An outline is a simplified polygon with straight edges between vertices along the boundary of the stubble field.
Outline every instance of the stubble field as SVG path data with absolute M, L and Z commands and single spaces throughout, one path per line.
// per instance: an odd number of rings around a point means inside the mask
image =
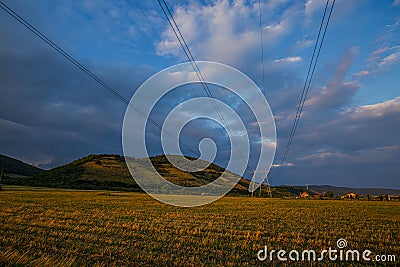
M 376 255 L 395 255 L 397 262 L 385 262 L 389 266 L 396 266 L 400 257 L 400 202 L 375 202 L 359 201 L 262 199 L 245 197 L 225 197 L 216 202 L 206 206 L 193 208 L 183 208 L 173 207 L 157 202 L 145 194 L 113 192 L 50 190 L 36 190 L 16 188 L 8 188 L 0 193 L 0 265 L 21 266 L 267 266 L 272 264 L 269 260 L 261 262 L 257 259 L 257 252 L 267 244 L 269 250 L 299 250 L 312 249 L 318 252 L 329 247 L 336 248 L 336 242 L 340 237 L 348 240 L 346 249 L 371 250 Z M 382 265 L 382 262 L 349 262 L 324 260 L 323 262 L 297 261 L 287 261 L 282 265 L 308 266 L 312 265 L 339 266 L 347 266 Z M 279 263 L 275 254 L 274 263 Z

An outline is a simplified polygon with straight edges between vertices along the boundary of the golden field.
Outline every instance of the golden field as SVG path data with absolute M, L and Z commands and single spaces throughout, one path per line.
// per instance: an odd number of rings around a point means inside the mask
M 390 254 L 396 256 L 397 262 L 387 262 L 387 266 L 396 266 L 400 259 L 400 202 L 382 202 L 323 200 L 273 199 L 242 197 L 225 197 L 207 206 L 192 208 L 182 208 L 169 206 L 156 201 L 144 194 L 134 193 L 41 189 L 17 187 L 6 187 L 5 191 L 0 191 L 0 266 L 182 266 L 267 266 L 272 264 L 268 261 L 260 262 L 257 258 L 257 252 L 268 244 L 268 250 L 276 249 L 295 250 L 313 249 L 318 250 L 336 247 L 336 242 L 340 237 L 347 240 L 349 249 L 370 250 L 375 254 Z M 281 265 L 302 266 L 364 266 L 367 262 L 312 262 L 306 261 L 288 262 Z M 372 262 L 368 266 L 380 265 L 384 263 Z

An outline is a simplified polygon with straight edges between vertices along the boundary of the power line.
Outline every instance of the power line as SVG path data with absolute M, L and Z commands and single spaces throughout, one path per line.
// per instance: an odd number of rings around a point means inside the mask
M 315 63 L 314 59 L 317 48 L 319 44 L 319 41 L 321 32 L 325 18 L 329 0 L 327 0 L 325 7 L 318 34 L 316 42 L 314 47 L 312 56 L 307 73 L 300 100 L 299 104 L 297 108 L 296 114 L 291 131 L 284 155 L 284 160 L 290 149 L 292 139 L 294 135 L 301 113 L 302 108 L 302 104 L 305 102 L 306 96 L 306 89 L 309 83 L 309 79 L 312 67 Z
M 263 36 L 262 17 L 262 13 L 261 4 L 261 0 L 258 1 L 259 16 L 259 20 L 260 38 L 260 43 L 261 57 L 262 77 L 262 90 L 261 90 L 265 98 L 266 94 L 265 77 L 264 54 Z M 267 187 L 267 191 L 269 194 L 271 198 L 272 196 L 269 183 L 268 180 L 268 173 L 265 173 L 266 175 L 260 185 L 260 189 L 259 193 L 261 196 L 261 189 L 262 185 L 266 180 Z M 256 170 L 252 172 L 254 173 L 258 172 Z
M 161 37 L 157 31 L 156 31 L 146 13 L 138 2 L 139 1 L 134 1 L 136 6 L 139 10 L 140 12 L 143 16 L 146 22 L 150 27 L 152 31 L 154 36 L 156 36 L 156 37 L 167 53 L 172 54 L 170 50 L 165 45 Z M 184 39 L 182 43 L 186 45 L 185 46 L 184 50 L 186 54 L 187 50 L 190 56 L 191 54 L 191 58 L 194 58 L 193 57 L 189 49 Z M 213 98 L 210 90 L 206 87 L 206 91 L 208 96 Z M 191 83 L 187 84 L 193 91 L 194 89 Z M 182 37 L 182 40 L 183 36 L 178 27 L 176 26 L 178 31 Z M 194 68 L 193 64 L 188 55 L 187 53 L 187 55 L 192 66 Z M 173 27 L 170 22 L 170 25 L 174 31 L 175 33 L 175 31 L 174 27 Z M 203 86 L 203 82 L 206 86 L 208 85 L 204 82 L 200 81 Z M 176 65 L 179 62 L 176 60 L 174 60 Z M 214 108 L 218 109 L 218 106 L 214 105 Z M 168 17 L 164 11 L 164 15 L 168 18 Z M 172 15 L 173 14 L 169 11 L 168 13 Z M 222 118 L 223 119 L 222 115 L 218 115 Z M 177 40 L 181 42 L 180 38 Z M 166 7 L 168 8 L 168 7 L 165 2 Z
M 19 15 L 6 5 L 4 2 L 0 1 L 0 7 L 6 12 L 19 22 L 37 36 L 49 45 L 68 60 L 80 69 L 86 74 L 94 80 L 100 84 L 111 93 L 122 101 L 126 104 L 129 104 L 129 101 L 113 89 L 80 63 L 61 48 L 48 38 L 42 33 L 32 25 Z
M 143 16 L 146 22 L 150 27 L 153 33 L 157 38 L 158 40 L 161 44 L 166 52 L 169 53 L 169 50 L 165 45 L 160 36 L 154 28 L 148 17 L 146 13 L 138 2 L 138 0 L 134 1 L 134 2 L 136 6 L 139 10 L 140 12 Z
M 146 22 L 151 28 L 154 34 L 164 48 L 164 49 L 167 53 L 172 54 L 168 48 L 165 45 L 160 36 L 154 28 L 150 21 L 148 17 L 140 5 L 135 1 L 136 6 L 144 17 Z M 186 42 L 183 38 L 183 36 L 181 32 L 177 26 L 174 19 L 172 18 L 179 34 L 183 41 L 182 41 L 185 46 L 182 46 L 191 64 L 194 69 L 198 70 L 201 78 L 202 78 L 202 76 L 194 59 L 190 51 Z M 201 79 L 198 77 L 200 81 L 200 82 L 205 88 L 206 92 L 209 97 L 213 98 L 211 92 L 208 87 L 206 83 L 204 83 L 204 79 Z M 170 24 L 171 28 L 173 29 L 174 33 L 176 33 L 175 28 Z M 163 12 L 167 19 L 168 19 L 168 17 L 164 11 L 163 7 L 162 5 Z M 187 85 L 194 90 L 194 89 L 190 83 Z M 178 40 L 181 44 L 182 45 L 181 40 L 177 35 Z M 172 13 L 170 11 L 167 13 L 171 14 L 171 18 L 172 17 Z M 175 61 L 176 65 L 178 62 L 176 59 Z M 193 59 L 194 63 L 193 64 L 191 59 Z M 166 7 L 168 8 L 168 7 L 165 2 Z M 218 106 L 214 108 L 218 109 Z M 196 72 L 197 75 L 197 71 Z
M 264 97 L 266 93 L 265 80 L 265 76 L 264 57 L 264 53 L 263 36 L 262 19 L 261 0 L 258 1 L 259 13 L 259 18 L 260 36 L 260 40 L 261 54 L 262 72 L 262 82 Z
M 158 0 L 158 2 L 173 31 L 191 64 L 198 78 L 206 93 L 218 115 L 220 119 L 223 123 L 226 128 L 228 129 L 226 121 L 223 117 L 221 112 L 217 105 L 216 106 L 215 100 L 207 84 L 204 79 L 198 66 L 184 38 L 182 33 L 179 28 L 174 18 L 172 13 L 165 0 Z M 162 1 L 165 7 L 165 9 L 161 2 Z
M 96 75 L 80 63 L 73 57 L 60 47 L 52 41 L 36 28 L 23 18 L 10 8 L 2 1 L 0 1 L 0 8 L 1 8 L 24 26 L 42 40 L 50 46 L 65 58 L 81 70 L 87 75 L 115 96 L 124 103 L 129 106 L 129 100 L 128 100 L 102 80 Z M 155 126 L 161 130 L 162 130 L 162 126 L 158 123 L 149 117 L 147 119 Z M 131 108 L 146 118 L 146 115 L 141 112 L 140 110 L 135 107 L 131 106 Z M 190 148 L 190 147 L 183 143 L 180 144 L 185 147 L 196 155 L 199 154 Z M 167 131 L 163 131 L 171 138 L 175 139 L 175 137 Z
M 220 110 L 217 105 L 213 96 L 210 89 L 205 81 L 203 76 L 189 48 L 187 43 L 184 38 L 182 33 L 179 28 L 174 18 L 172 13 L 165 0 L 157 0 L 166 18 L 181 46 L 185 54 L 192 66 L 195 73 L 212 104 L 218 115 L 221 121 L 229 134 L 230 134 L 230 130 Z M 254 168 L 251 168 L 250 164 L 246 163 L 248 169 L 254 170 Z M 242 158 L 244 156 L 240 153 Z
M 307 95 L 310 88 L 311 83 L 323 43 L 330 20 L 333 9 L 336 0 L 333 0 L 326 23 L 324 29 L 320 43 L 319 41 L 321 33 L 324 23 L 330 0 L 327 0 L 326 3 L 322 19 L 320 25 L 316 42 L 314 47 L 312 56 L 304 85 L 294 121 L 292 126 L 291 131 L 281 163 L 277 173 L 276 178 L 278 177 L 284 164 L 286 159 L 294 140 L 295 133 L 297 129 L 298 125 L 304 106 Z M 316 55 L 316 53 L 318 46 L 318 51 Z

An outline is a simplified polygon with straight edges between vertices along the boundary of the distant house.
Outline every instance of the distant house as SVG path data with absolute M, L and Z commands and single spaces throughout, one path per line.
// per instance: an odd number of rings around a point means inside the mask
M 300 194 L 300 198 L 307 198 L 311 196 L 306 192 L 305 191 Z
M 400 200 L 400 196 L 394 195 L 388 195 L 387 198 L 388 201 L 396 200 Z
M 356 199 L 358 196 L 356 193 L 350 192 L 348 193 L 347 193 L 341 196 L 340 199 Z
M 371 196 L 369 196 L 369 200 L 384 200 L 380 197 L 382 196 L 373 195 Z
M 393 201 L 400 200 L 400 196 L 396 195 L 380 195 L 378 196 L 370 196 L 369 200 L 373 200 L 388 201 Z
M 316 194 L 312 196 L 314 199 L 320 199 L 325 197 L 325 195 L 323 194 Z

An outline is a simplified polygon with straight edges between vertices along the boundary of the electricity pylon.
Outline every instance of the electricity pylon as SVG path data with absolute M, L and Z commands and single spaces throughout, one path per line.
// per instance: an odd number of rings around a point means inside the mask
M 259 196 L 261 196 L 262 185 L 264 182 L 267 188 L 267 192 L 270 198 L 271 197 L 272 199 L 272 194 L 270 186 L 268 179 L 268 175 L 265 175 L 265 177 L 263 181 L 262 181 L 260 185 Z M 263 172 L 266 173 L 269 171 L 267 170 L 256 170 L 251 173 Z M 252 195 L 253 197 L 253 193 L 252 191 Z

